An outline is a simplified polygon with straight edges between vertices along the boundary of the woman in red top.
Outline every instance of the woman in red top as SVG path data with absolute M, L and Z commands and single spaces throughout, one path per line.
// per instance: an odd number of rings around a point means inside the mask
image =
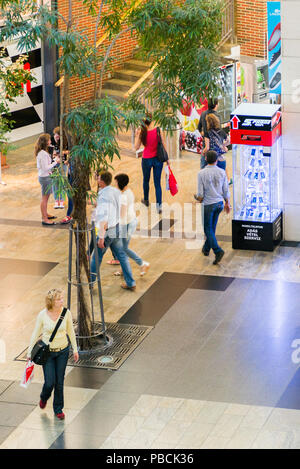
M 144 149 L 142 159 L 143 183 L 144 198 L 141 200 L 144 205 L 149 206 L 149 183 L 151 174 L 151 170 L 153 167 L 153 176 L 156 196 L 157 212 L 161 213 L 162 196 L 161 181 L 161 175 L 163 167 L 163 163 L 158 160 L 157 156 L 158 134 L 157 136 L 158 128 L 152 120 L 152 116 L 150 114 L 143 122 L 141 128 L 137 130 L 135 141 L 135 149 L 138 150 L 143 143 Z M 165 143 L 162 135 L 162 141 L 165 148 Z

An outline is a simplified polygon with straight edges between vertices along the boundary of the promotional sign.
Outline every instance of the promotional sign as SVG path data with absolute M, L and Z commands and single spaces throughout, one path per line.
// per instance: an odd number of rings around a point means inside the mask
M 231 143 L 234 144 L 254 145 L 263 146 L 272 146 L 281 135 L 281 108 L 277 105 L 271 105 L 242 103 L 231 115 L 231 129 L 230 133 L 231 137 Z
M 281 10 L 280 1 L 269 1 L 267 5 L 268 17 L 268 53 L 269 75 L 269 86 L 270 94 L 281 94 Z

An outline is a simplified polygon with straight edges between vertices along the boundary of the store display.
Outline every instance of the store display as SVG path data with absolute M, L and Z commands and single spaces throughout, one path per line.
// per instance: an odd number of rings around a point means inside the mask
M 231 119 L 231 138 L 233 154 L 233 219 L 232 223 L 233 239 L 233 248 L 238 249 L 273 250 L 282 237 L 281 165 L 281 117 L 280 106 L 267 104 L 242 104 L 233 113 Z
M 182 128 L 180 139 L 180 149 L 195 152 L 200 154 L 204 143 L 203 138 L 198 130 L 198 125 L 201 114 L 208 109 L 208 104 L 207 99 L 203 99 L 200 103 L 195 103 L 184 98 L 183 97 L 182 107 L 179 113 L 179 118 Z M 241 86 L 241 71 L 238 63 L 230 63 L 220 67 L 220 82 L 219 82 L 222 92 L 218 97 L 219 101 L 218 111 L 218 115 L 221 121 L 222 127 L 229 126 L 230 118 L 231 113 L 237 104 L 237 89 L 239 89 L 239 98 L 241 101 L 242 92 L 240 88 Z

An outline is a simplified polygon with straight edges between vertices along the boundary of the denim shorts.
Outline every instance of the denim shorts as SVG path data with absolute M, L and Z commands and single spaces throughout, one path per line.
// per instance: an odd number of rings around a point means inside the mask
M 41 186 L 42 191 L 42 195 L 50 195 L 52 192 L 52 180 L 50 176 L 46 176 L 48 177 L 39 177 L 39 182 Z

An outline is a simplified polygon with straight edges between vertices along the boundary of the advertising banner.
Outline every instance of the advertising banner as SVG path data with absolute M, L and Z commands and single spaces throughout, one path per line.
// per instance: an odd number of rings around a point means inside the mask
M 269 1 L 267 5 L 268 17 L 268 53 L 269 75 L 269 90 L 270 94 L 281 94 L 281 10 L 280 1 Z

